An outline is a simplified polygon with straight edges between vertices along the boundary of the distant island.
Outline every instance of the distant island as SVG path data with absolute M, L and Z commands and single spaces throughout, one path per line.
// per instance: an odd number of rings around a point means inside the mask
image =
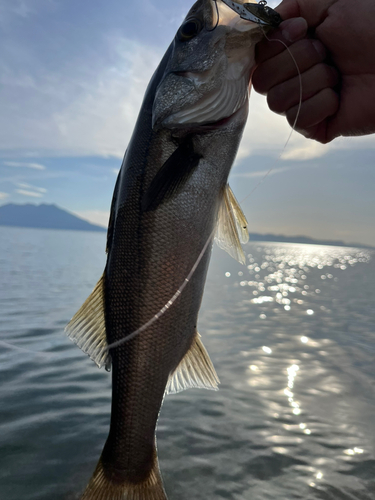
M 29 204 L 20 205 L 10 203 L 0 207 L 0 226 L 6 226 L 49 229 L 76 230 L 105 232 L 106 228 L 90 223 L 53 204 L 39 204 L 41 205 Z M 250 233 L 250 242 L 255 242 L 259 241 L 270 242 L 300 243 L 305 244 L 325 245 L 355 247 L 364 248 L 374 248 L 370 246 L 354 243 L 348 244 L 339 240 L 320 240 L 302 236 L 291 236 L 268 234 Z
M 106 231 L 106 228 L 93 224 L 70 213 L 53 204 L 39 204 L 41 205 L 29 204 L 20 205 L 10 203 L 0 207 L 0 226 L 8 226 L 30 228 L 73 230 L 93 231 L 100 232 Z
M 322 245 L 335 246 L 354 247 L 371 249 L 375 248 L 368 245 L 361 244 L 355 243 L 346 243 L 340 240 L 321 240 L 303 236 L 290 236 L 269 234 L 249 233 L 250 242 L 260 241 L 267 242 L 273 242 L 307 244 Z

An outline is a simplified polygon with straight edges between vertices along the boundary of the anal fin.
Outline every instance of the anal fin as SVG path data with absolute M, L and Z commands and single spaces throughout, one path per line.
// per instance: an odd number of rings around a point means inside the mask
M 97 364 L 99 368 L 105 365 L 108 371 L 110 368 L 111 359 L 107 348 L 104 308 L 104 273 L 96 285 L 93 291 L 65 328 L 68 337 L 80 347 L 84 353 L 88 354 L 93 361 Z
M 176 369 L 169 377 L 165 393 L 170 394 L 177 393 L 189 388 L 202 388 L 214 390 L 218 390 L 218 385 L 220 382 L 209 356 L 200 338 L 200 336 L 197 331 L 190 348 Z

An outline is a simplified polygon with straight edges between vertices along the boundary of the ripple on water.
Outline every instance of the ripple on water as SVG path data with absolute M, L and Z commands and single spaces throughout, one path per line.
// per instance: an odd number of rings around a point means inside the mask
M 374 375 L 373 365 L 375 324 L 373 314 L 375 269 L 371 251 L 353 248 L 258 243 L 247 245 L 247 267 L 238 265 L 215 249 L 199 321 L 199 329 L 222 382 L 219 392 L 192 390 L 165 399 L 158 427 L 158 447 L 162 472 L 170 500 L 225 498 L 236 500 L 284 500 L 313 498 L 328 500 L 373 500 L 375 470 Z M 3 452 L 0 456 L 0 490 L 7 500 L 77 500 L 96 463 L 108 431 L 110 404 L 110 376 L 97 368 L 63 335 L 63 327 L 92 288 L 101 272 L 105 235 L 40 231 L 31 231 L 15 231 L 0 239 L 0 255 L 10 256 L 0 262 L 2 277 L 9 292 L 0 291 L 0 339 L 16 346 L 18 350 L 2 345 L 0 354 L 1 400 L 0 440 Z M 26 350 L 43 351 L 38 356 Z

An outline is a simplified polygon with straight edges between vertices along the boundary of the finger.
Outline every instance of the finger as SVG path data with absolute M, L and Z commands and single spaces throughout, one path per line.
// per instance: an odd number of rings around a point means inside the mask
M 280 40 L 289 46 L 292 43 L 305 37 L 308 29 L 307 23 L 303 18 L 299 17 L 300 18 L 295 18 L 284 21 L 277 30 L 274 30 L 267 35 L 268 36 L 256 45 L 256 60 L 257 64 L 261 63 L 285 50 L 285 46 L 283 44 L 275 42 L 275 40 Z
M 275 9 L 280 15 L 283 19 L 288 19 L 294 17 L 298 17 L 301 15 L 300 12 L 300 8 L 298 0 L 283 0 Z
M 276 9 L 283 19 L 288 19 L 294 17 L 301 17 L 305 18 L 310 28 L 311 27 L 317 27 L 327 16 L 327 12 L 330 6 L 334 4 L 337 0 L 284 0 Z
M 301 74 L 313 66 L 321 62 L 325 59 L 326 55 L 325 49 L 322 43 L 316 40 L 303 39 L 291 45 L 289 49 L 291 53 L 285 51 L 259 65 L 254 72 L 252 81 L 255 90 L 261 94 L 265 94 L 273 87 L 298 75 L 296 64 Z
M 311 133 L 311 128 L 319 124 L 337 112 L 339 107 L 339 96 L 330 88 L 325 88 L 309 99 L 303 102 L 296 123 L 296 130 L 306 136 L 307 133 Z M 295 122 L 298 110 L 298 104 L 287 111 L 286 116 L 289 123 L 292 127 Z M 309 134 L 308 137 L 312 137 Z
M 300 134 L 309 139 L 315 140 L 324 144 L 330 142 L 335 137 L 329 138 L 327 134 L 327 123 L 328 119 L 318 124 L 308 128 L 302 130 L 296 129 Z
M 292 107 L 299 104 L 300 99 L 302 96 L 302 101 L 306 101 L 325 88 L 333 88 L 338 84 L 339 80 L 338 72 L 332 67 L 323 63 L 319 63 L 301 74 L 301 79 L 297 76 L 274 87 L 267 93 L 267 100 L 269 108 L 276 113 L 283 114 Z

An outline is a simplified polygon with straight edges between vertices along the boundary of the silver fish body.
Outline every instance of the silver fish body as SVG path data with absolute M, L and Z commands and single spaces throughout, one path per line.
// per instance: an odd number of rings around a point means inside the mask
M 110 362 L 107 346 L 124 339 L 150 320 L 167 304 L 188 275 L 219 221 L 219 244 L 241 261 L 240 241 L 246 222 L 227 185 L 228 176 L 237 152 L 248 111 L 248 89 L 253 63 L 255 43 L 263 36 L 258 26 L 238 20 L 219 1 L 220 21 L 214 30 L 216 10 L 213 0 L 198 0 L 189 13 L 151 80 L 118 177 L 112 203 L 107 245 L 108 258 L 105 270 L 94 291 L 67 327 L 69 336 L 100 365 Z M 218 378 L 197 331 L 197 321 L 210 255 L 210 244 L 184 290 L 156 321 L 138 335 L 109 351 L 112 362 L 112 405 L 110 431 L 97 467 L 83 495 L 83 500 L 166 499 L 158 466 L 155 442 L 155 430 L 164 395 L 191 387 L 217 388 Z

